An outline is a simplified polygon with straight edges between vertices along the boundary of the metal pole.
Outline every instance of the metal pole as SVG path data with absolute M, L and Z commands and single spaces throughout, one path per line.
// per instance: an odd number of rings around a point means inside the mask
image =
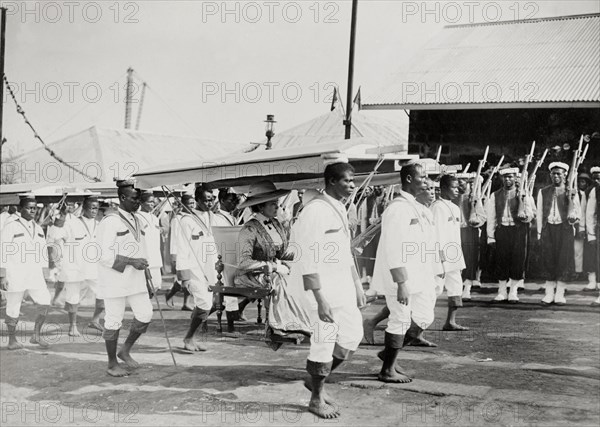
M 131 129 L 131 110 L 133 86 L 133 69 L 129 68 L 127 71 L 126 97 L 125 100 L 125 129 Z
M 6 15 L 7 9 L 3 7 L 1 9 L 1 25 L 0 48 L 0 114 L 0 165 L 2 160 L 2 146 L 4 142 L 3 131 L 3 116 L 4 94 L 4 85 L 5 87 L 4 78 L 5 56 L 5 41 L 6 19 Z
M 355 46 L 356 31 L 357 11 L 358 0 L 353 0 L 352 5 L 351 31 L 349 56 L 348 79 L 346 113 L 346 120 L 344 120 L 345 130 L 345 139 L 351 139 L 351 118 L 353 95 L 353 80 L 354 68 Z
M 140 125 L 144 100 L 146 88 L 147 84 L 144 82 L 142 86 L 142 90 L 141 94 L 140 103 L 138 109 L 138 113 L 137 118 L 136 125 L 135 129 L 138 130 Z

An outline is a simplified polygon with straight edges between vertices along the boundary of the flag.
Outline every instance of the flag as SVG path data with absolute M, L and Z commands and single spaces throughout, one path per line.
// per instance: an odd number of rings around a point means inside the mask
M 337 88 L 338 87 L 334 87 L 334 88 L 331 105 L 330 110 L 331 111 L 333 111 L 335 109 L 337 101 L 338 101 Z
M 361 98 L 361 89 L 360 86 L 355 97 L 353 101 L 353 103 L 357 105 L 358 109 L 358 111 L 360 111 L 362 107 Z

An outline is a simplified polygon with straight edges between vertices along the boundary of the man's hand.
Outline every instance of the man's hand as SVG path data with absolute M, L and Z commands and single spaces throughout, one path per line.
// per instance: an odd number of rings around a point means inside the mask
M 135 269 L 140 270 L 145 270 L 149 265 L 146 259 L 142 258 L 136 258 L 132 259 L 129 265 L 133 266 Z
M 7 277 L 1 277 L 0 280 L 0 290 L 5 291 L 9 290 L 8 289 L 8 280 L 5 278 Z
M 321 321 L 329 323 L 334 323 L 333 313 L 332 310 L 327 301 L 323 300 L 321 300 L 318 304 L 318 314 Z
M 397 299 L 400 304 L 404 305 L 408 305 L 409 299 L 409 295 L 407 286 L 405 281 L 401 283 L 398 283 Z

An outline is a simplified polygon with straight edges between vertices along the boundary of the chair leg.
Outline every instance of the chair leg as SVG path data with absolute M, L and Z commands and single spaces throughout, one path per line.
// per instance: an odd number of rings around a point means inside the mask
M 261 313 L 262 309 L 262 299 L 258 299 L 257 304 L 257 309 L 258 313 L 256 323 L 258 324 L 262 324 L 262 317 Z
M 217 302 L 216 306 L 217 310 L 217 319 L 218 323 L 217 326 L 217 330 L 218 334 L 223 332 L 222 325 L 222 313 L 224 308 L 223 305 L 223 297 L 221 293 L 217 293 Z

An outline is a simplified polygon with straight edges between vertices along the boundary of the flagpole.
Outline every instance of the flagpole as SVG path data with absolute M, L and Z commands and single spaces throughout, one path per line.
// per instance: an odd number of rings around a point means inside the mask
M 358 0 L 352 0 L 352 8 L 351 29 L 350 42 L 349 57 L 348 78 L 346 118 L 344 121 L 345 129 L 345 139 L 351 139 L 351 119 L 352 105 L 353 83 L 354 68 L 355 46 L 356 31 L 357 11 Z

